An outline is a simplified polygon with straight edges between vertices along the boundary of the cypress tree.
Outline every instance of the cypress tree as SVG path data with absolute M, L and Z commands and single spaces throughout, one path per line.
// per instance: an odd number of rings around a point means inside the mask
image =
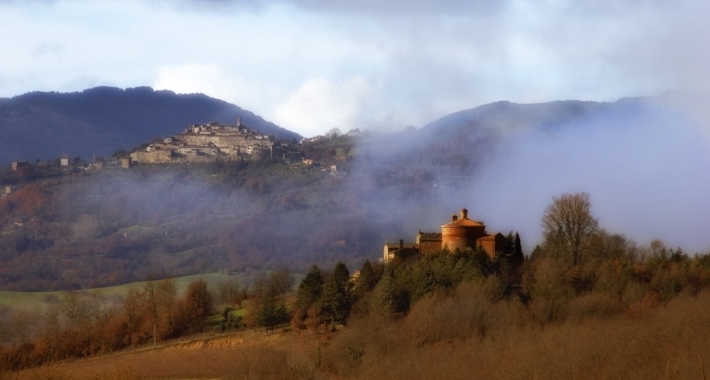
M 520 237 L 518 233 L 516 231 L 515 237 L 515 241 L 514 245 L 515 249 L 514 253 L 516 257 L 523 258 L 524 255 L 522 250 Z

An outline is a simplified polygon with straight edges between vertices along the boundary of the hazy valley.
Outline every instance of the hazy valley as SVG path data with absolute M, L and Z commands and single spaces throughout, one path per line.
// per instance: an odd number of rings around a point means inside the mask
M 117 349 L 149 346 L 157 340 L 189 339 L 211 348 L 217 366 L 169 376 L 308 378 L 438 377 L 465 378 L 474 370 L 489 378 L 578 377 L 697 378 L 705 352 L 696 352 L 708 338 L 691 339 L 678 321 L 691 317 L 692 327 L 705 324 L 710 267 L 710 241 L 704 232 L 710 184 L 701 171 L 710 156 L 698 106 L 706 103 L 704 95 L 679 93 L 607 103 L 566 101 L 538 104 L 493 103 L 443 117 L 424 126 L 386 133 L 333 131 L 322 138 L 295 144 L 299 159 L 141 165 L 122 169 L 120 159 L 160 137 L 169 137 L 196 123 L 218 121 L 232 125 L 238 116 L 249 127 L 289 144 L 302 138 L 241 109 L 198 95 L 182 96 L 145 89 L 122 90 L 101 88 L 74 94 L 33 94 L 55 101 L 32 114 L 31 93 L 0 103 L 7 121 L 0 122 L 0 132 L 17 140 L 3 139 L 3 160 L 29 162 L 15 171 L 7 165 L 0 173 L 0 186 L 12 190 L 0 200 L 0 289 L 20 291 L 75 290 L 44 303 L 56 306 L 56 331 L 49 335 L 47 310 L 36 313 L 24 336 L 6 329 L 3 366 L 15 370 L 57 360 L 110 353 Z M 477 252 L 442 253 L 411 263 L 378 264 L 384 242 L 412 241 L 418 231 L 436 231 L 464 206 L 492 232 L 520 234 L 525 262 L 511 270 L 503 257 L 488 257 Z M 588 193 L 598 225 L 582 259 L 571 264 L 562 258 L 540 224 L 555 196 Z M 172 292 L 169 278 L 218 272 L 235 279 L 234 298 L 219 295 L 218 285 L 212 281 L 210 307 L 197 314 L 197 302 L 186 293 Z M 170 302 L 151 315 L 147 284 L 135 285 L 136 314 L 127 313 L 128 296 L 107 299 L 79 291 L 146 280 L 165 286 Z M 315 263 L 324 271 L 310 299 L 304 295 L 307 276 L 282 287 L 273 273 L 311 273 Z M 85 326 L 65 314 L 71 301 L 105 311 L 105 319 L 86 314 Z M 155 378 L 161 371 L 137 373 L 110 360 L 96 371 L 113 371 L 115 378 Z M 80 378 L 70 364 L 17 375 Z M 632 341 L 628 354 L 609 352 L 610 346 L 631 340 L 651 328 L 660 333 Z M 277 331 L 267 339 L 239 329 L 269 328 Z M 5 310 L 3 324 L 18 323 L 17 310 Z M 101 169 L 91 168 L 93 154 L 106 158 Z M 41 136 L 17 132 L 43 124 Z M 59 155 L 84 158 L 62 167 Z M 240 364 L 227 368 L 222 355 L 237 357 Z M 144 355 L 164 355 L 170 344 Z M 628 369 L 641 363 L 655 363 L 635 372 Z M 619 340 L 599 340 L 594 330 Z M 424 368 L 430 355 L 441 363 Z M 359 278 L 349 282 L 349 275 L 362 268 Z M 124 98 L 97 102 L 108 94 Z M 564 360 L 567 351 L 577 354 L 573 361 Z M 191 315 L 205 324 L 188 324 Z M 369 278 L 361 274 L 373 262 Z M 567 339 L 580 335 L 584 344 Z M 338 323 L 338 332 L 327 331 Z

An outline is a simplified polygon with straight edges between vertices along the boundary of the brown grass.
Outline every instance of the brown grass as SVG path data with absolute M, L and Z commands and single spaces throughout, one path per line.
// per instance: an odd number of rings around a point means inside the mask
M 417 303 L 405 318 L 395 320 L 390 316 L 373 314 L 355 321 L 334 335 L 308 330 L 299 334 L 281 331 L 265 336 L 263 331 L 202 338 L 168 344 L 162 347 L 56 364 L 13 374 L 10 379 L 262 379 L 557 379 L 702 379 L 701 358 L 707 367 L 710 362 L 710 291 L 696 295 L 682 294 L 666 304 L 654 301 L 653 296 L 633 295 L 634 303 L 629 306 L 616 299 L 600 296 L 581 297 L 568 304 L 569 318 L 564 322 L 541 325 L 533 312 L 516 300 L 491 301 L 482 285 L 464 284 L 452 296 L 432 295 Z
M 301 357 L 309 351 L 304 348 L 319 340 L 311 332 L 302 334 L 302 338 L 290 333 L 277 332 L 267 335 L 262 331 L 249 331 L 233 334 L 210 337 L 198 337 L 194 339 L 168 343 L 155 348 L 150 347 L 94 358 L 64 362 L 23 371 L 8 375 L 6 379 L 75 379 L 79 380 L 108 379 L 194 379 L 217 378 L 222 379 L 261 378 L 284 378 L 281 372 L 276 372 L 277 377 L 272 376 L 275 369 L 286 367 L 291 371 L 295 368 L 302 372 L 308 372 L 308 367 L 302 364 Z

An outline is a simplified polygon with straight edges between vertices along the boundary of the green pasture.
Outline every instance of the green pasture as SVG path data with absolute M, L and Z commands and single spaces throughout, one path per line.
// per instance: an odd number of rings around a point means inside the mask
M 60 300 L 64 297 L 67 291 L 35 292 L 24 292 L 0 291 L 0 307 L 6 306 L 15 309 L 27 309 L 44 308 L 47 304 L 47 300 L 55 297 Z M 207 273 L 174 278 L 176 284 L 178 289 L 178 294 L 182 294 L 187 288 L 190 283 L 201 279 L 205 281 L 210 289 L 215 289 L 216 285 L 221 281 L 236 278 L 240 284 L 244 284 L 246 275 L 241 273 L 229 275 L 221 273 Z M 140 288 L 147 282 L 145 281 L 126 284 L 102 288 L 97 288 L 102 291 L 104 296 L 108 297 L 115 296 L 124 296 L 130 287 Z M 79 291 L 88 295 L 98 289 L 88 289 Z

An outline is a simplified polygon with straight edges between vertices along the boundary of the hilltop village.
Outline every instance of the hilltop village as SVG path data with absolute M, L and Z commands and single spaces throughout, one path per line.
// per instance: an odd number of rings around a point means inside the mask
M 240 117 L 235 125 L 226 126 L 216 122 L 205 124 L 195 124 L 187 128 L 181 133 L 150 143 L 142 149 L 130 154 L 130 162 L 141 164 L 197 163 L 205 163 L 221 161 L 265 161 L 282 160 L 301 157 L 300 152 L 289 142 L 276 143 L 273 135 L 265 135 L 242 125 Z

